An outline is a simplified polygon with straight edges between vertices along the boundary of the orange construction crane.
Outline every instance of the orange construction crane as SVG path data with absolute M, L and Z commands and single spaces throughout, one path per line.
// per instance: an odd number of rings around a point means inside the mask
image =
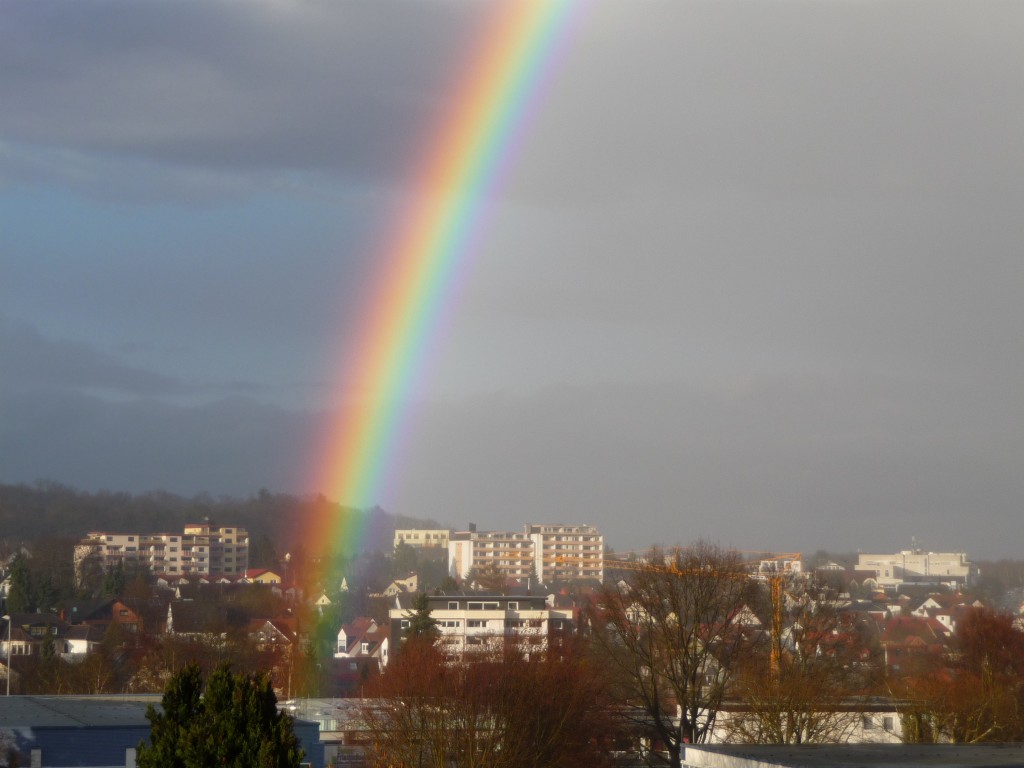
M 785 579 L 787 575 L 792 575 L 801 572 L 802 553 L 779 553 L 764 551 L 751 551 L 733 550 L 738 555 L 758 555 L 755 572 L 745 573 L 740 578 L 751 578 L 767 581 L 769 585 L 771 612 L 771 639 L 770 666 L 773 676 L 778 673 L 782 651 L 782 641 Z M 699 572 L 681 569 L 677 565 L 679 548 L 674 548 L 675 557 L 666 556 L 665 561 L 660 564 L 642 560 L 604 560 L 607 569 L 639 570 L 653 570 L 681 576 Z M 764 568 L 767 563 L 775 564 L 779 567 Z
M 756 551 L 739 551 L 745 555 L 757 555 L 752 561 L 757 560 L 757 571 L 753 574 L 755 578 L 762 578 L 769 582 L 772 614 L 771 618 L 772 630 L 771 668 L 774 674 L 778 671 L 782 650 L 782 633 L 785 577 L 802 572 L 802 553 L 780 553 L 754 550 Z

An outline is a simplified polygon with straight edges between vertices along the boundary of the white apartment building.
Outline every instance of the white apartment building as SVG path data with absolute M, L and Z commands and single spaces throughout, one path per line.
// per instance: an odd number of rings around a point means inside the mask
M 573 634 L 575 624 L 572 609 L 558 609 L 550 607 L 545 596 L 459 595 L 429 595 L 427 599 L 431 617 L 437 622 L 441 644 L 446 653 L 457 656 L 467 652 L 496 650 L 509 642 L 521 642 L 525 650 L 545 650 L 553 639 Z M 390 610 L 391 637 L 397 642 L 409 624 L 411 612 L 411 598 L 406 599 L 405 606 L 400 596 L 396 601 L 396 607 Z
M 497 572 L 509 578 L 522 579 L 536 579 L 538 583 L 550 583 L 557 580 L 592 579 L 604 581 L 604 537 L 595 527 L 588 525 L 544 524 L 527 524 L 523 531 L 495 531 L 479 532 L 472 528 L 468 531 L 453 533 L 448 545 L 450 575 L 456 578 L 465 578 L 471 570 Z
M 456 578 L 464 578 L 472 571 L 494 571 L 508 578 L 531 578 L 535 570 L 533 541 L 526 533 L 509 531 L 478 532 L 471 530 L 453 533 L 448 545 L 449 573 Z
M 412 547 L 429 549 L 438 548 L 447 549 L 450 538 L 450 531 L 446 529 L 399 529 L 395 531 L 394 544 L 396 548 L 402 543 Z
M 75 547 L 76 573 L 88 557 L 95 557 L 104 570 L 122 564 L 128 567 L 146 565 L 153 573 L 172 575 L 186 574 L 240 576 L 248 569 L 249 537 L 246 529 L 238 527 L 218 527 L 207 523 L 186 525 L 182 533 L 125 533 L 91 532 Z
M 247 529 L 236 527 L 219 527 L 205 522 L 198 524 L 190 524 L 185 526 L 183 538 L 182 567 L 191 564 L 191 571 L 184 571 L 199 574 L 214 574 L 230 576 L 242 576 L 248 568 L 249 538 Z
M 927 583 L 957 585 L 962 585 L 970 581 L 972 568 L 966 553 L 946 553 L 926 552 L 919 550 L 907 550 L 892 554 L 859 554 L 858 559 L 857 570 L 874 571 L 877 584 L 882 587 L 895 587 L 905 583 Z
M 592 525 L 528 524 L 525 530 L 534 544 L 534 560 L 536 577 L 542 584 L 557 580 L 584 579 L 588 578 L 604 581 L 604 536 Z

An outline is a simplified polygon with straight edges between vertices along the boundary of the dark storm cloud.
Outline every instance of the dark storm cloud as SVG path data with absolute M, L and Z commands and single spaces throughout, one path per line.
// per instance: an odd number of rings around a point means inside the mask
M 308 466 L 307 450 L 310 419 L 304 415 L 242 399 L 219 400 L 202 406 L 179 406 L 148 399 L 116 403 L 81 394 L 47 391 L 7 392 L 0 400 L 0 455 L 5 456 L 0 472 L 0 482 L 29 482 L 39 479 L 55 479 L 86 490 L 121 490 L 133 492 L 161 489 L 187 494 L 206 493 L 245 495 L 260 487 L 292 489 L 303 485 L 302 467 Z
M 0 113 L 0 134 L 8 142 L 114 155 L 136 155 L 169 164 L 250 171 L 263 168 L 334 172 L 359 179 L 385 176 L 408 163 L 414 149 L 409 126 L 419 126 L 436 106 L 442 85 L 450 80 L 453 55 L 464 49 L 475 13 L 460 4 L 389 3 L 386 9 L 375 3 L 281 3 L 179 2 L 165 5 L 109 1 L 86 4 L 18 2 L 6 4 L 0 32 L 0 89 L 5 107 Z

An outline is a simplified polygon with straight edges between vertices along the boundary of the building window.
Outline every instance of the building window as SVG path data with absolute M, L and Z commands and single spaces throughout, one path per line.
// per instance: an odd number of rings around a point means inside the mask
M 448 610 L 457 610 L 458 608 L 458 602 L 456 601 L 448 601 L 448 602 L 447 606 Z
M 518 610 L 519 606 L 518 602 L 514 601 L 510 601 L 508 604 L 508 610 Z

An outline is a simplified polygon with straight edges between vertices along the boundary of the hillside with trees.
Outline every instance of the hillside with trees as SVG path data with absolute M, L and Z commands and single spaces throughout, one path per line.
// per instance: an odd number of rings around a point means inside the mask
M 263 488 L 247 498 L 200 496 L 186 497 L 162 491 L 134 494 L 113 491 L 85 492 L 55 482 L 41 481 L 34 484 L 0 484 L 0 554 L 9 553 L 21 543 L 59 536 L 76 539 L 93 530 L 120 532 L 151 532 L 180 531 L 185 524 L 208 519 L 227 522 L 248 529 L 253 545 L 270 540 L 280 554 L 310 544 L 301 540 L 302 533 L 313 529 L 316 522 L 345 515 L 361 517 L 358 527 L 367 533 L 361 545 L 364 550 L 391 552 L 395 528 L 440 528 L 436 521 L 393 515 L 378 507 L 367 510 L 345 508 L 321 496 L 300 496 L 273 493 Z M 355 552 L 343 551 L 332 554 L 350 556 Z

